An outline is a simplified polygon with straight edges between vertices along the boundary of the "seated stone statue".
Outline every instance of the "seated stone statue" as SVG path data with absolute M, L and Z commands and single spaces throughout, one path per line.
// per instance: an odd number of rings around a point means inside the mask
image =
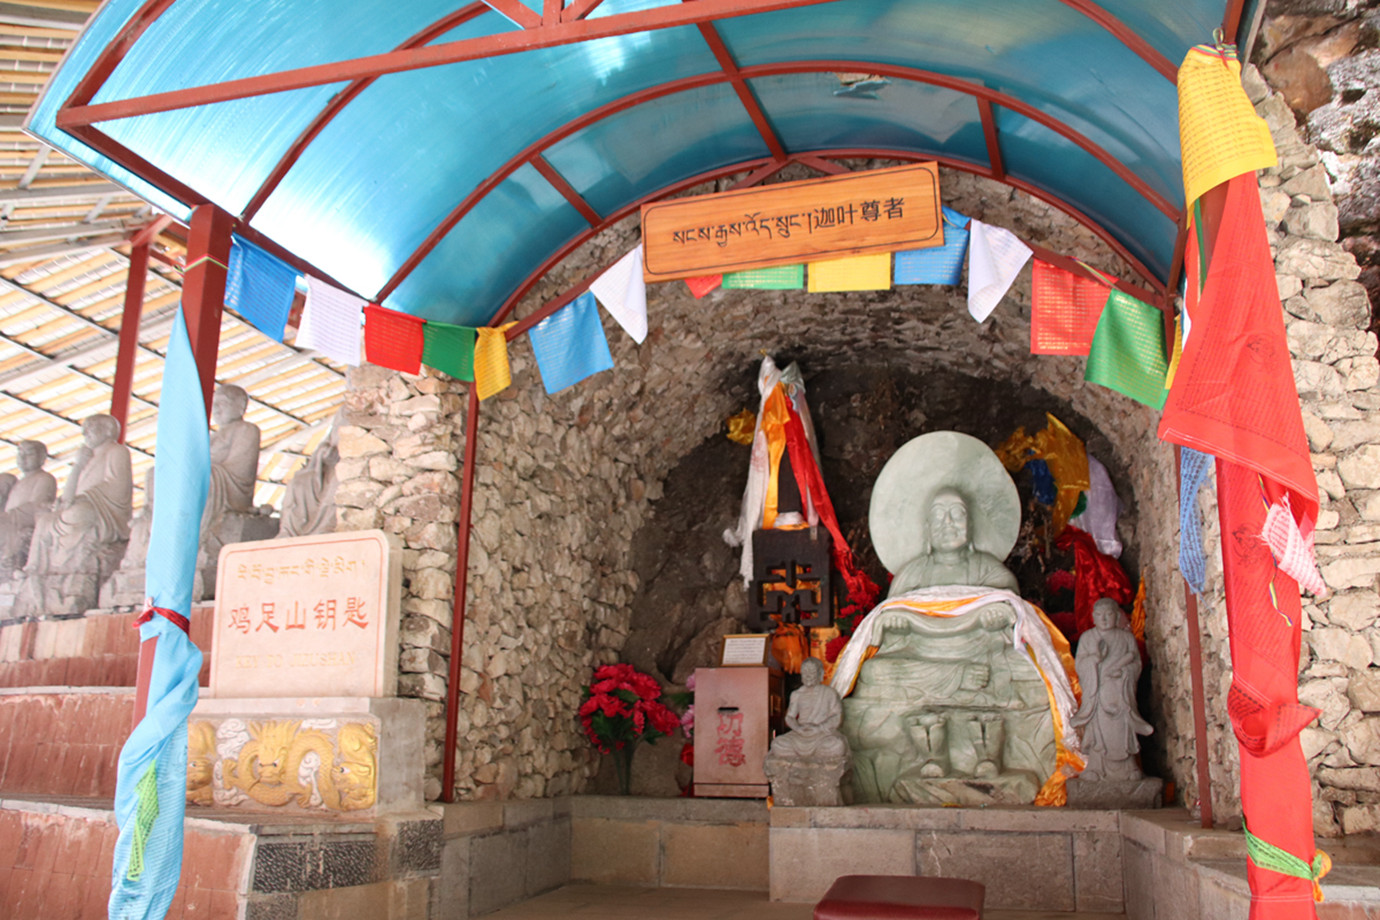
M 42 468 L 48 457 L 47 447 L 41 442 L 27 439 L 17 445 L 17 458 L 22 477 L 8 493 L 0 519 L 0 578 L 9 579 L 26 564 L 28 557 L 37 514 L 51 510 L 57 494 L 56 479 Z
M 839 783 L 850 767 L 848 743 L 839 729 L 844 714 L 837 691 L 822 683 L 824 668 L 820 659 L 806 657 L 801 666 L 802 687 L 792 694 L 785 717 L 786 724 L 791 730 L 777 736 L 772 742 L 762 768 L 772 784 L 774 802 L 784 806 L 821 806 L 842 804 Z
M 836 666 L 832 685 L 844 696 L 844 732 L 853 752 L 857 800 L 943 804 L 1026 803 L 1055 796 L 1065 777 L 1057 768 L 1061 748 L 1076 758 L 1079 740 L 1067 725 L 1076 705 L 1055 630 L 1034 607 L 1018 597 L 1014 575 L 1000 562 L 1014 544 L 1019 528 L 1019 499 L 1012 481 L 990 449 L 974 438 L 954 432 L 935 432 L 910 441 L 887 463 L 874 487 L 869 521 L 877 555 L 895 574 L 888 598 L 860 622 Z M 1050 699 L 1060 708 L 1062 731 L 1057 738 Z
M 154 487 L 155 468 L 151 466 L 146 469 L 144 480 L 144 504 L 140 513 L 132 518 L 126 550 L 120 565 L 101 588 L 100 605 L 107 608 L 120 607 L 142 607 L 146 599 L 145 584 L 145 569 L 153 519 Z
M 1124 615 L 1113 598 L 1101 598 L 1093 606 L 1094 627 L 1080 635 L 1076 663 L 1083 695 L 1081 705 L 1071 721 L 1074 727 L 1082 729 L 1082 748 L 1086 766 L 1081 776 L 1084 780 L 1108 779 L 1119 780 L 1140 779 L 1143 775 L 1135 758 L 1139 750 L 1138 735 L 1150 735 L 1154 728 L 1139 715 L 1135 700 L 1137 683 L 1142 669 L 1140 652 L 1135 637 L 1123 621 Z
M 260 513 L 252 504 L 259 462 L 260 428 L 243 417 L 248 404 L 248 394 L 243 388 L 229 384 L 218 386 L 212 404 L 212 417 L 215 427 L 210 436 L 210 478 L 207 501 L 202 519 L 198 570 L 204 590 L 194 593 L 194 597 L 214 592 L 220 550 L 225 544 L 273 538 L 278 532 L 279 520 Z
M 334 532 L 336 523 L 335 493 L 337 484 L 335 468 L 339 458 L 337 429 L 333 428 L 329 437 L 317 447 L 305 465 L 288 481 L 283 501 L 280 535 L 289 537 Z
M 133 486 L 129 448 L 118 442 L 119 422 L 110 415 L 93 415 L 81 424 L 85 443 L 77 453 L 62 496 L 53 511 L 39 514 L 16 610 L 23 615 L 79 613 L 96 605 L 101 584 L 117 566 L 124 552 L 129 533 Z

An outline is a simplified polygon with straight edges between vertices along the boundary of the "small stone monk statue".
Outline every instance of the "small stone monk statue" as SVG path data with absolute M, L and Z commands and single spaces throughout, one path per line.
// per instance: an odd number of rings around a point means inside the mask
M 1081 705 L 1071 720 L 1074 727 L 1081 729 L 1083 753 L 1087 766 L 1080 776 L 1085 780 L 1136 780 L 1143 776 L 1136 758 L 1139 748 L 1138 735 L 1150 735 L 1154 728 L 1138 714 L 1135 698 L 1137 683 L 1142 669 L 1141 658 L 1135 637 L 1125 623 L 1122 611 L 1112 598 L 1101 598 L 1093 606 L 1094 627 L 1081 634 L 1076 657 L 1076 668 L 1083 693 Z
M 0 578 L 9 578 L 26 564 L 37 516 L 51 509 L 57 495 L 57 485 L 54 476 L 42 468 L 48 457 L 47 447 L 41 442 L 27 439 L 17 445 L 17 458 L 22 477 L 9 492 L 0 519 Z
M 841 805 L 840 781 L 849 768 L 850 754 L 848 744 L 840 730 L 844 711 L 838 693 L 830 686 L 823 683 L 824 664 L 816 658 L 806 658 L 800 667 L 803 686 L 792 694 L 784 720 L 791 731 L 776 736 L 762 767 L 772 785 L 774 801 L 782 806 Z

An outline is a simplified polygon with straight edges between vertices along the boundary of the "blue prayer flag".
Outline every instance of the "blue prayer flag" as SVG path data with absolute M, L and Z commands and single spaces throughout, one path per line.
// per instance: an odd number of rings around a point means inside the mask
M 960 283 L 969 239 L 968 222 L 969 218 L 947 207 L 942 207 L 944 243 L 940 246 L 914 250 L 899 251 L 894 254 L 893 271 L 893 284 L 940 284 L 955 285 Z
M 594 296 L 586 291 L 573 302 L 532 327 L 528 334 L 547 393 L 553 394 L 599 372 L 614 367 Z
M 295 284 L 298 273 L 291 265 L 235 235 L 232 239 L 225 296 L 225 303 L 263 333 L 281 342 L 295 293 Z
M 202 513 L 208 492 L 210 464 L 208 424 L 200 381 L 180 308 L 168 344 L 156 438 L 155 475 L 157 490 L 146 567 L 146 583 L 152 606 L 168 613 L 145 614 L 140 626 L 140 642 L 156 640 L 149 682 L 146 712 L 120 751 L 114 812 L 119 830 L 114 855 L 108 917 L 123 920 L 164 918 L 177 890 L 182 860 L 188 749 L 187 720 L 196 703 L 202 655 L 176 621 L 189 619 Z

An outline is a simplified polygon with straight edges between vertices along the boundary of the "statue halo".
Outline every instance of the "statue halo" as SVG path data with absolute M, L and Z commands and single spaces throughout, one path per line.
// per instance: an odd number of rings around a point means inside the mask
M 869 512 L 870 535 L 878 558 L 893 574 L 910 561 L 929 551 L 926 517 L 935 494 L 944 489 L 956 490 L 968 504 L 970 541 L 973 547 L 1003 561 L 1011 553 L 1019 534 L 1021 512 L 1019 496 L 1014 483 L 991 448 L 977 438 L 953 430 L 926 433 L 907 442 L 887 461 L 873 486 Z

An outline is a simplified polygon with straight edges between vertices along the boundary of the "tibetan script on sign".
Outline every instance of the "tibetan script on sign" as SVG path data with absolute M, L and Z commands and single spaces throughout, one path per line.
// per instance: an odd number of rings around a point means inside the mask
M 383 531 L 356 531 L 226 545 L 221 551 L 217 577 L 215 627 L 211 656 L 210 697 L 348 696 L 373 697 L 393 696 L 396 681 L 401 575 L 400 553 Z
M 641 209 L 645 280 L 651 282 L 863 254 L 943 245 L 937 166 L 934 162 L 647 204 Z

